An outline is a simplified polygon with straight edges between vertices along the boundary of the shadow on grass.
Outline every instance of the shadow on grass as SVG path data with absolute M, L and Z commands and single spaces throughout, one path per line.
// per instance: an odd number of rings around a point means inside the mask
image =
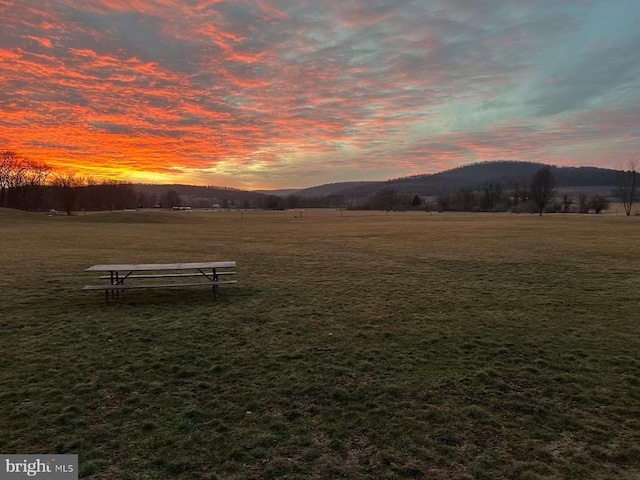
M 258 296 L 262 292 L 258 288 L 246 286 L 234 286 L 230 287 L 222 287 L 218 292 L 215 299 L 210 288 L 203 287 L 199 288 L 177 288 L 131 291 L 121 293 L 116 299 L 109 296 L 108 303 L 105 299 L 105 294 L 92 292 L 82 294 L 88 298 L 80 304 L 88 306 L 90 305 L 115 308 L 157 305 L 183 305 L 201 306 L 208 305 L 215 306 Z

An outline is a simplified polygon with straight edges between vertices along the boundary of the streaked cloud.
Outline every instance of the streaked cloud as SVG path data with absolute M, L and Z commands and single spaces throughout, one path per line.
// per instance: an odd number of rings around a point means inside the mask
M 218 1 L 136 0 L 0 0 L 0 108 L 0 146 L 84 175 L 137 180 L 222 184 L 241 188 L 294 187 L 345 180 L 368 180 L 439 171 L 470 162 L 503 159 L 539 161 L 558 164 L 621 167 L 640 150 L 640 5 L 634 0 L 518 0 L 513 2 L 462 0 L 346 0 L 342 2 L 275 0 Z

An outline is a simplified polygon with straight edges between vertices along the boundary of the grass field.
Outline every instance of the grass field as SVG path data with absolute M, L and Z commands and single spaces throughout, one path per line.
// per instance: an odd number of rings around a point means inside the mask
M 430 479 L 639 479 L 640 471 L 640 217 L 582 215 L 448 214 L 320 211 L 288 212 L 126 212 L 61 217 L 0 210 L 1 280 L 0 453 L 78 453 L 81 478 L 106 479 L 335 479 L 425 478 Z M 236 259 L 239 284 L 222 287 L 215 303 L 207 288 L 130 291 L 116 303 L 105 305 L 103 294 L 79 290 L 96 278 L 82 270 L 95 263 L 193 262 Z

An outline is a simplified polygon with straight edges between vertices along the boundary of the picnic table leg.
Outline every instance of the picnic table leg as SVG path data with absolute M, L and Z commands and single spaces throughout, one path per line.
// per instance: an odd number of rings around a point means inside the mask
M 111 271 L 110 273 L 110 277 L 111 285 L 115 285 L 117 282 L 117 272 Z M 112 299 L 115 299 L 115 291 L 113 290 L 110 291 Z M 107 302 L 108 304 L 108 300 L 107 298 Z

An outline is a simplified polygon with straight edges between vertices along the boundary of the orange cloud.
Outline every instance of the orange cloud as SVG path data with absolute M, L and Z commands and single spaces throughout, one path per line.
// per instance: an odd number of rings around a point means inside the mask
M 616 158 L 637 151 L 640 101 L 636 96 L 638 72 L 633 62 L 617 62 L 615 58 L 634 58 L 634 35 L 622 36 L 626 24 L 616 23 L 617 37 L 547 67 L 541 59 L 549 46 L 559 45 L 556 55 L 560 56 L 566 35 L 579 35 L 578 21 L 562 10 L 540 11 L 523 1 L 514 6 L 494 1 L 494 10 L 468 2 L 437 2 L 437 8 L 416 2 L 311 2 L 260 0 L 224 1 L 63 0 L 40 6 L 9 0 L 2 3 L 0 51 L 3 85 L 0 95 L 0 143 L 37 161 L 95 177 L 172 179 L 210 184 L 211 179 L 226 179 L 229 186 L 288 182 L 310 178 L 316 180 L 371 179 L 434 171 L 472 161 L 510 158 L 552 162 L 580 162 L 584 158 L 612 165 Z M 597 37 L 580 44 L 595 46 Z

